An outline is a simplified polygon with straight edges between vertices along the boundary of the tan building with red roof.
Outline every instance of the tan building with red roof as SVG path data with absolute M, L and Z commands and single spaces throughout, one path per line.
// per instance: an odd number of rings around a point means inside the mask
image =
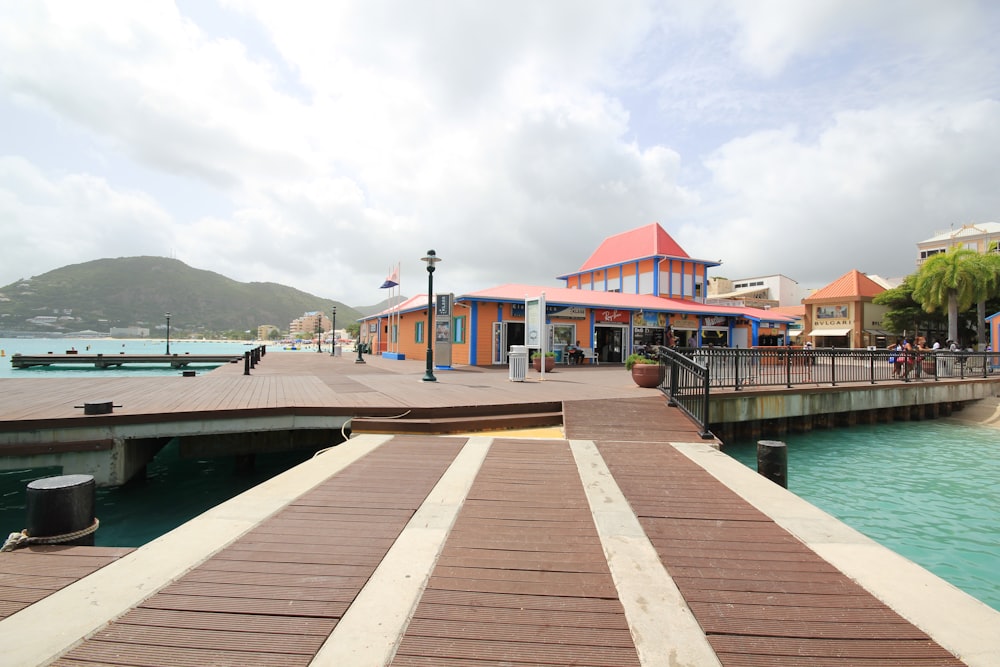
M 889 307 L 873 304 L 873 298 L 886 290 L 883 286 L 857 270 L 852 270 L 814 293 L 804 300 L 803 330 L 806 338 L 812 341 L 815 347 L 862 348 L 872 346 L 885 348 L 892 335 L 883 328 L 882 320 Z

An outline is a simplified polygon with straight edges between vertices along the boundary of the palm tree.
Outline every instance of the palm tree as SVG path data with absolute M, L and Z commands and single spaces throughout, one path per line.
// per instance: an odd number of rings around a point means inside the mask
M 921 266 L 914 284 L 913 296 L 927 312 L 933 312 L 939 308 L 947 307 L 948 317 L 948 337 L 953 341 L 958 341 L 958 311 L 967 309 L 980 298 L 981 273 L 978 252 L 964 248 L 954 247 L 946 252 L 934 255 Z

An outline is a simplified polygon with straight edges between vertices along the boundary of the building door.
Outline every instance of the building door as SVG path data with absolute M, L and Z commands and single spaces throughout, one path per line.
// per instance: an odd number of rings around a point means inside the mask
M 749 334 L 749 329 L 740 327 L 733 330 L 733 347 L 746 349 L 750 347 Z
M 595 327 L 595 352 L 601 362 L 618 363 L 622 363 L 624 359 L 623 352 L 623 347 L 626 331 L 626 327 L 619 326 L 599 325 Z
M 494 322 L 493 327 L 492 364 L 497 365 L 506 365 L 508 362 L 508 356 L 511 345 L 524 345 L 525 330 L 525 326 L 523 322 Z

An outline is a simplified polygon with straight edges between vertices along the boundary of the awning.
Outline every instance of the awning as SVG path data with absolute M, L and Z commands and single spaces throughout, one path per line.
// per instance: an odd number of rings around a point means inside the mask
M 851 332 L 851 328 L 815 328 L 806 335 L 811 336 L 843 336 L 848 334 Z
M 883 330 L 875 329 L 866 329 L 865 332 L 872 335 L 877 336 L 881 336 L 890 337 L 894 335 L 889 332 Z

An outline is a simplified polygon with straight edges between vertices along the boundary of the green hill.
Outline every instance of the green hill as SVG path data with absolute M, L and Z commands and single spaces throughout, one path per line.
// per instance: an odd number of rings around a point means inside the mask
M 195 269 L 175 259 L 144 256 L 98 260 L 68 266 L 0 287 L 0 331 L 71 335 L 78 332 L 90 330 L 106 334 L 112 327 L 145 327 L 154 335 L 164 328 L 166 311 L 171 313 L 171 334 L 214 336 L 240 334 L 248 330 L 255 335 L 258 326 L 270 324 L 285 332 L 291 321 L 307 312 L 320 310 L 329 315 L 333 306 L 337 307 L 337 327 L 342 328 L 361 317 L 358 310 L 331 299 L 323 298 L 275 283 L 242 283 L 213 272 Z

